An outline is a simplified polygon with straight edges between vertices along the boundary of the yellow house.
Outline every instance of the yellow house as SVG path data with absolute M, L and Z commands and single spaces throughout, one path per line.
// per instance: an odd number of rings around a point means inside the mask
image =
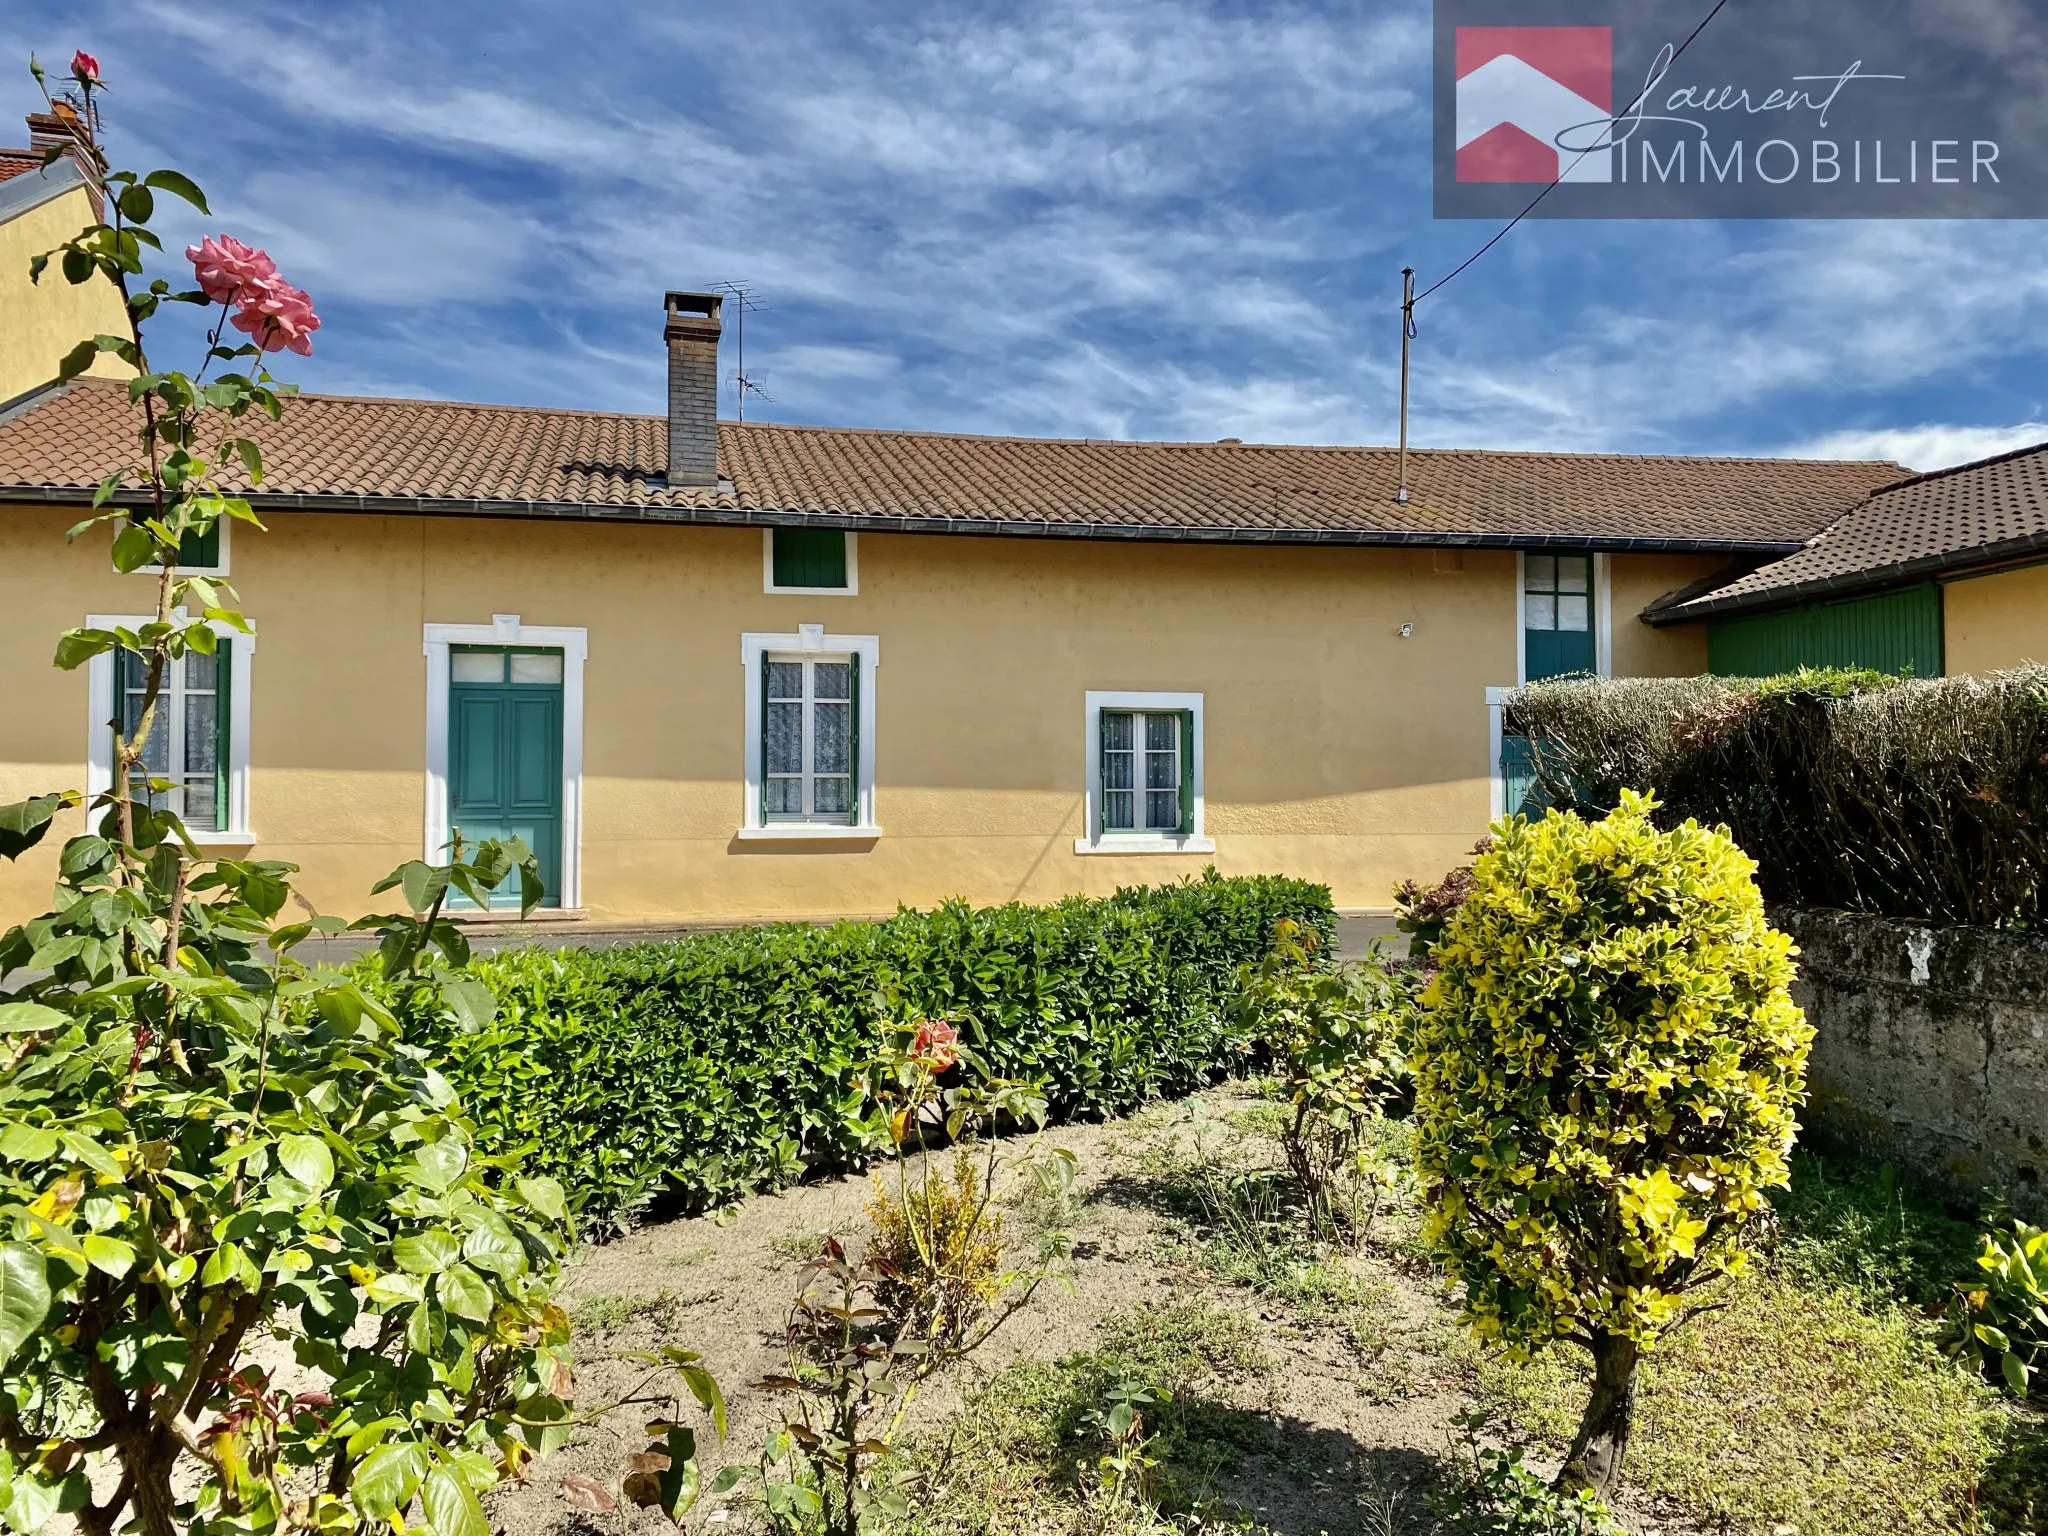
M 27 149 L 0 149 L 0 326 L 0 407 L 48 383 L 57 376 L 59 361 L 81 340 L 99 334 L 127 335 L 128 324 L 120 293 L 111 282 L 100 280 L 73 286 L 52 266 L 40 284 L 31 285 L 28 274 L 31 258 L 50 251 L 97 219 L 93 197 L 78 163 L 67 154 L 45 166 L 45 151 L 54 144 L 70 144 L 69 134 L 52 118 L 37 113 L 28 119 L 32 144 Z M 103 353 L 88 370 L 91 376 L 117 378 L 130 371 L 116 359 Z
M 717 422 L 718 297 L 670 293 L 664 318 L 671 401 L 663 417 L 308 395 L 262 430 L 268 477 L 254 501 L 270 531 L 235 528 L 193 558 L 231 581 L 256 628 L 174 678 L 160 774 L 198 837 L 217 849 L 295 862 L 321 910 L 358 913 L 387 869 L 465 837 L 519 832 L 540 854 L 556 919 L 598 925 L 886 913 L 900 902 L 1041 900 L 1199 872 L 1282 872 L 1327 882 L 1344 909 L 1384 909 L 1401 878 L 1434 876 L 1463 856 L 1501 801 L 1498 690 L 1558 671 L 1670 676 L 1707 666 L 1699 627 L 1651 628 L 1636 616 L 1665 593 L 1787 554 L 1901 471 L 1892 464 L 1446 452 L 1412 454 L 1411 497 L 1400 502 L 1389 449 L 1015 439 Z M 79 380 L 0 412 L 0 603 L 6 613 L 0 800 L 108 782 L 112 721 L 132 691 L 111 657 L 67 674 L 47 664 L 60 629 L 149 611 L 151 579 L 112 570 L 105 537 L 62 538 L 132 431 L 122 390 Z M 0 873 L 0 921 L 42 909 L 58 837 Z

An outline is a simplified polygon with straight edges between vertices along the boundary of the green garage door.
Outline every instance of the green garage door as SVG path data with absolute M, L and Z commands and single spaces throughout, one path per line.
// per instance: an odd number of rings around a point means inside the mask
M 1944 674 L 1942 597 L 1939 586 L 1929 583 L 1867 597 L 1808 606 L 1752 617 L 1709 622 L 1709 671 L 1718 676 L 1767 677 L 1811 667 L 1866 668 L 1889 674 L 1927 678 Z
M 449 826 L 469 843 L 520 836 L 533 851 L 546 889 L 545 905 L 558 907 L 562 813 L 562 652 L 463 647 L 451 649 L 450 665 Z M 518 905 L 517 872 L 493 892 L 493 905 Z

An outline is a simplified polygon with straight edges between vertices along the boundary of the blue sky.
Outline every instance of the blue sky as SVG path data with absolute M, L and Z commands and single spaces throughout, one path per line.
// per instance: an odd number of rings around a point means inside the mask
M 184 168 L 210 191 L 218 228 L 262 243 L 315 299 L 324 321 L 314 358 L 283 371 L 308 389 L 654 411 L 662 410 L 661 290 L 745 279 L 764 307 L 748 324 L 748 363 L 774 398 L 748 414 L 793 422 L 1100 437 L 1386 443 L 1396 432 L 1399 268 L 1412 263 L 1429 283 L 1489 234 L 1489 226 L 1430 219 L 1428 5 L 1163 4 L 1144 0 L 1038 0 L 1016 5 L 881 5 L 852 0 L 742 0 L 736 4 L 436 0 L 235 8 L 89 0 L 16 0 L 0 23 L 0 108 L 10 120 L 39 103 L 24 67 L 31 46 L 52 66 L 83 45 L 103 62 L 116 160 Z M 1624 451 L 1882 453 L 1925 468 L 2048 437 L 2048 228 L 2026 223 L 1627 224 L 1527 223 L 1420 313 L 1413 436 L 1417 445 Z

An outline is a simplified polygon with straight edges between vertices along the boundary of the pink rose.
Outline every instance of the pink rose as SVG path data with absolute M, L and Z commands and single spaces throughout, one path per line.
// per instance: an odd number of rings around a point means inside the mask
M 246 283 L 236 294 L 237 310 L 229 323 L 250 336 L 264 352 L 288 349 L 301 356 L 311 355 L 310 336 L 322 323 L 313 311 L 309 295 L 279 278 L 271 277 Z
M 941 1021 L 925 1021 L 918 1026 L 911 1050 L 912 1057 L 927 1066 L 935 1074 L 945 1072 L 957 1059 L 958 1032 L 955 1027 Z
M 248 284 L 275 279 L 276 265 L 265 253 L 226 235 L 206 238 L 200 245 L 186 248 L 186 256 L 194 265 L 196 280 L 209 299 L 217 304 L 236 299 L 238 291 Z
M 81 50 L 74 52 L 70 66 L 72 75 L 82 83 L 100 84 L 99 65 L 95 57 Z

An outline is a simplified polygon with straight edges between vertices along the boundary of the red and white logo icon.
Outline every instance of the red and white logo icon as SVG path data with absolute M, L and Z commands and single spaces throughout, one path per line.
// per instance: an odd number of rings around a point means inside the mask
M 1611 27 L 1460 27 L 1456 29 L 1456 180 L 1460 182 L 1611 182 L 1613 150 L 1604 147 L 1580 154 L 1588 145 L 1599 142 L 1614 101 Z

